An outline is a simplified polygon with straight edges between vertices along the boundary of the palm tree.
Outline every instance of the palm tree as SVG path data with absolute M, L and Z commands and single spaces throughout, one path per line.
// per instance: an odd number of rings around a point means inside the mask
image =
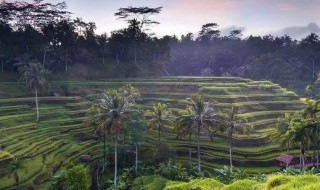
M 283 135 L 287 132 L 289 128 L 292 124 L 294 122 L 299 119 L 297 114 L 289 113 L 285 113 L 283 117 L 279 118 L 274 126 L 270 126 L 270 127 L 275 129 L 275 132 L 272 133 L 269 138 L 270 138 L 271 141 L 276 142 L 283 141 L 282 137 L 283 138 L 284 137 Z M 288 155 L 289 151 L 289 141 L 287 142 L 282 144 L 285 146 L 286 146 L 287 152 Z M 283 144 L 287 144 L 285 145 Z
M 192 134 L 194 134 L 196 130 L 196 126 L 194 123 L 192 111 L 188 106 L 187 108 L 178 112 L 179 116 L 175 119 L 175 130 L 177 134 L 177 138 L 181 138 L 188 135 L 189 147 L 189 163 L 191 166 L 191 159 L 192 155 L 191 148 L 191 140 Z
M 114 90 L 110 90 L 103 94 L 100 103 L 94 105 L 93 109 L 94 114 L 93 118 L 95 119 L 95 123 L 98 124 L 96 131 L 103 133 L 104 137 L 104 162 L 106 161 L 106 157 L 105 152 L 106 145 L 105 140 L 106 132 L 109 132 L 113 136 L 114 140 L 114 187 L 117 188 L 117 149 L 118 139 L 120 134 L 124 127 L 126 121 L 131 113 L 135 111 L 134 109 L 135 103 L 129 98 L 120 93 L 121 90 L 118 91 Z
M 246 119 L 239 117 L 240 111 L 239 107 L 236 107 L 232 106 L 230 110 L 225 110 L 224 113 L 218 115 L 218 122 L 221 126 L 224 131 L 226 131 L 229 142 L 229 156 L 230 168 L 232 172 L 233 163 L 232 160 L 232 148 L 233 134 L 244 133 L 249 134 L 252 130 L 252 126 L 248 124 Z
M 201 171 L 201 159 L 200 144 L 200 140 L 201 132 L 204 128 L 210 135 L 213 131 L 214 123 L 215 119 L 215 115 L 213 107 L 212 106 L 211 107 L 209 102 L 205 102 L 203 96 L 201 95 L 196 95 L 192 97 L 187 99 L 188 107 L 191 111 L 192 118 L 192 122 L 196 129 L 197 143 L 198 164 L 198 168 L 199 174 Z
M 303 118 L 304 118 L 315 124 L 311 126 L 310 126 L 313 132 L 313 163 L 314 165 L 317 164 L 317 168 L 319 168 L 319 129 L 318 125 L 320 122 L 318 118 L 317 117 L 317 113 L 319 113 L 320 111 L 320 100 L 316 101 L 308 98 L 304 102 L 306 107 L 303 110 Z M 316 148 L 317 150 L 317 157 L 316 154 Z M 317 160 L 317 163 L 315 163 L 315 160 Z
M 306 120 L 302 118 L 299 119 L 297 119 L 289 125 L 289 127 L 286 133 L 282 135 L 281 134 L 282 144 L 281 144 L 283 147 L 283 144 L 289 143 L 293 145 L 299 145 L 300 149 L 300 169 L 304 169 L 304 154 L 305 150 L 309 145 L 312 140 L 312 130 L 310 130 L 310 125 L 313 125 Z
M 36 109 L 36 120 L 38 123 L 39 119 L 39 113 L 38 96 L 38 92 L 46 87 L 46 84 L 45 75 L 49 72 L 45 69 L 44 69 L 42 65 L 38 62 L 31 62 L 27 65 L 25 65 L 23 69 L 20 70 L 22 71 L 28 86 L 29 86 L 30 90 L 34 91 L 35 95 Z
M 146 111 L 145 116 L 147 117 L 148 123 L 148 131 L 150 131 L 154 129 L 157 129 L 158 131 L 158 143 L 160 143 L 161 130 L 162 132 L 164 128 L 164 127 L 168 126 L 172 123 L 171 116 L 171 112 L 169 108 L 164 104 L 161 104 L 160 102 L 157 104 L 153 105 L 153 109 L 149 110 Z

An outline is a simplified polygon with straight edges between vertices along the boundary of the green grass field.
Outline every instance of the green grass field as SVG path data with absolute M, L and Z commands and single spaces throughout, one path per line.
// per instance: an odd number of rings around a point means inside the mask
M 277 169 L 274 165 L 274 158 L 282 152 L 278 145 L 269 141 L 268 136 L 274 130 L 267 127 L 275 123 L 276 119 L 285 113 L 300 111 L 304 106 L 294 92 L 290 92 L 268 81 L 252 81 L 248 79 L 233 77 L 160 77 L 151 79 L 123 79 L 96 81 L 50 81 L 50 90 L 45 97 L 40 97 L 40 122 L 36 124 L 35 119 L 34 97 L 23 86 L 16 83 L 0 82 L 0 133 L 0 190 L 8 189 L 14 186 L 14 181 L 9 176 L 9 162 L 14 157 L 18 157 L 22 162 L 24 167 L 18 170 L 21 180 L 23 189 L 37 190 L 48 189 L 48 178 L 61 168 L 66 168 L 79 163 L 79 156 L 85 154 L 92 155 L 95 160 L 101 156 L 102 143 L 92 134 L 93 128 L 84 127 L 83 123 L 86 118 L 85 114 L 95 99 L 99 98 L 99 94 L 107 89 L 116 88 L 129 83 L 138 88 L 142 95 L 143 100 L 141 104 L 144 109 L 148 109 L 154 103 L 161 102 L 165 103 L 175 111 L 183 108 L 187 105 L 185 99 L 196 93 L 202 93 L 207 101 L 210 101 L 217 111 L 232 106 L 239 106 L 242 111 L 241 116 L 247 120 L 256 130 L 249 136 L 243 135 L 235 136 L 234 155 L 235 165 L 252 173 L 269 172 Z M 217 167 L 228 164 L 228 145 L 222 137 L 214 137 L 213 144 L 205 133 L 201 140 L 202 148 L 203 164 L 205 168 Z M 184 161 L 188 159 L 188 143 L 186 139 L 177 140 L 174 134 L 168 132 L 163 136 L 170 149 L 176 156 L 175 160 Z M 148 133 L 145 146 L 155 146 L 156 133 Z M 196 160 L 196 145 L 193 141 L 193 156 Z M 69 96 L 65 96 L 62 86 L 67 89 Z M 56 91 L 60 96 L 48 96 Z M 291 154 L 297 154 L 297 150 L 291 150 Z

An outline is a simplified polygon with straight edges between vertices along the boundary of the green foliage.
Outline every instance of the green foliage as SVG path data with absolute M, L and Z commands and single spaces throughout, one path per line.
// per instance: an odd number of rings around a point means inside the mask
M 131 190 L 161 190 L 165 187 L 167 180 L 160 176 L 155 175 L 151 176 L 143 176 L 136 179 L 134 181 L 132 185 Z
M 248 177 L 248 175 L 247 173 L 243 171 L 238 168 L 236 168 L 232 167 L 232 168 L 228 166 L 224 166 L 224 167 L 220 169 L 216 169 L 214 170 L 215 172 L 214 177 L 223 183 L 228 184 L 229 184 L 235 181 L 240 179 L 244 179 Z
M 65 171 L 61 171 L 59 172 L 51 178 L 51 188 L 55 190 L 89 190 L 87 170 L 86 169 L 83 165 L 79 165 L 71 168 Z
M 241 179 L 243 180 L 238 180 L 233 183 L 222 188 L 222 190 L 252 190 L 258 183 L 257 181 L 246 179 Z
M 169 182 L 168 186 L 165 187 L 164 190 L 184 190 L 188 189 L 204 190 L 218 190 L 220 189 L 225 185 L 216 180 L 211 178 L 206 178 L 204 179 L 196 179 L 192 180 L 189 182 L 172 183 L 171 185 Z

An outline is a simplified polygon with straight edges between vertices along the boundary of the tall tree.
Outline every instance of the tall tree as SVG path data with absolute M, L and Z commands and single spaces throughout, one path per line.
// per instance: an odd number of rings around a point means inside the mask
M 292 145 L 298 145 L 300 148 L 300 169 L 303 170 L 304 168 L 305 163 L 304 154 L 306 150 L 312 141 L 312 130 L 310 130 L 310 125 L 312 125 L 310 122 L 302 118 L 299 119 L 291 123 L 286 133 L 282 135 L 282 146 L 288 142 Z
M 26 65 L 22 66 L 23 67 L 21 71 L 23 75 L 23 76 L 27 82 L 27 84 L 30 89 L 30 90 L 34 91 L 35 95 L 36 109 L 36 120 L 38 123 L 39 119 L 39 111 L 38 94 L 41 90 L 45 89 L 47 81 L 46 82 L 45 76 L 49 71 L 43 68 L 43 67 L 39 62 L 33 61 Z
M 233 137 L 234 134 L 243 133 L 245 133 L 249 135 L 252 130 L 253 129 L 251 125 L 249 125 L 245 119 L 239 116 L 240 112 L 240 111 L 239 107 L 232 106 L 229 110 L 226 110 L 220 114 L 218 114 L 217 124 L 218 122 L 226 133 L 229 143 L 229 154 L 230 170 L 232 171 L 233 166 L 232 157 Z
M 193 115 L 192 111 L 188 106 L 187 108 L 178 112 L 178 116 L 175 120 L 175 131 L 177 134 L 177 138 L 181 138 L 185 136 L 188 136 L 189 146 L 189 164 L 191 165 L 192 150 L 191 149 L 192 144 L 191 143 L 192 139 L 192 135 L 195 134 L 196 130 L 196 126 L 193 119 Z
M 313 141 L 312 139 L 313 149 L 313 163 L 315 167 L 315 164 L 318 169 L 319 165 L 319 127 L 320 121 L 316 114 L 320 112 L 320 101 L 315 101 L 311 99 L 306 99 L 305 102 L 304 101 L 306 107 L 303 110 L 303 118 L 307 120 L 311 123 L 313 123 L 313 125 L 310 125 L 312 131 Z M 317 156 L 316 153 L 316 149 L 317 151 Z M 316 164 L 315 162 L 316 160 Z
M 117 188 L 118 156 L 117 152 L 118 144 L 118 139 L 121 132 L 125 127 L 130 115 L 131 114 L 136 111 L 134 107 L 135 103 L 130 97 L 126 95 L 121 93 L 121 89 L 117 90 L 119 91 L 114 90 L 110 90 L 103 94 L 101 99 L 99 103 L 94 105 L 93 110 L 93 118 L 94 123 L 98 124 L 97 131 L 103 133 L 104 137 L 104 162 L 105 160 L 105 150 L 106 146 L 105 139 L 106 132 L 112 135 L 114 140 L 114 186 L 116 190 Z
M 200 142 L 201 132 L 205 129 L 211 138 L 211 134 L 217 129 L 214 129 L 215 125 L 214 126 L 215 120 L 215 113 L 213 108 L 210 104 L 209 102 L 205 102 L 203 96 L 201 95 L 196 95 L 192 97 L 187 99 L 188 104 L 188 108 L 191 110 L 192 118 L 192 122 L 195 126 L 196 128 L 197 144 L 198 166 L 198 171 L 200 174 L 201 170 L 201 157 Z
M 29 25 L 36 28 L 39 28 L 46 24 L 51 22 L 57 19 L 61 19 L 66 17 L 71 13 L 65 10 L 67 7 L 65 2 L 57 3 L 58 4 L 45 3 L 41 0 L 34 0 L 30 3 L 25 1 L 16 1 L 12 2 L 2 1 L 0 4 L 0 21 L 4 21 L 17 28 L 23 27 Z

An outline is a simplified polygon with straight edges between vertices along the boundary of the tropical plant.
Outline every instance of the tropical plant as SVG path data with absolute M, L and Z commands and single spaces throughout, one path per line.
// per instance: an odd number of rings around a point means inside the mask
M 282 147 L 286 144 L 288 143 L 292 145 L 299 145 L 300 149 L 300 169 L 304 169 L 304 153 L 307 148 L 312 140 L 312 130 L 310 130 L 310 126 L 314 124 L 309 122 L 309 121 L 302 118 L 296 120 L 290 124 L 288 129 L 287 132 L 282 135 L 281 136 L 281 145 Z
M 214 177 L 218 179 L 221 182 L 227 184 L 229 184 L 235 181 L 240 179 L 244 179 L 248 177 L 248 174 L 244 171 L 238 168 L 233 168 L 226 166 L 225 166 L 222 168 L 213 170 L 215 171 Z
M 23 66 L 20 70 L 24 77 L 30 90 L 34 91 L 35 95 L 36 109 L 36 120 L 38 123 L 39 119 L 39 114 L 38 95 L 39 91 L 45 89 L 46 85 L 46 81 L 45 76 L 48 72 L 48 70 L 44 69 L 42 65 L 38 62 L 34 61 L 28 64 Z
M 132 112 L 136 112 L 135 108 L 135 103 L 133 99 L 120 92 L 124 89 L 120 89 L 118 90 L 110 90 L 102 94 L 102 99 L 101 97 L 100 103 L 95 104 L 92 108 L 92 118 L 91 116 L 92 123 L 97 124 L 96 132 L 103 134 L 104 140 L 104 161 L 106 161 L 106 156 L 105 152 L 106 146 L 106 133 L 111 134 L 114 140 L 114 187 L 117 188 L 117 165 L 118 157 L 117 155 L 118 139 L 121 132 L 125 127 L 126 122 L 128 121 L 129 117 Z
M 240 111 L 239 107 L 232 106 L 229 110 L 225 110 L 221 113 L 217 115 L 217 122 L 220 126 L 222 130 L 226 132 L 229 143 L 229 159 L 231 172 L 233 167 L 232 156 L 232 148 L 233 144 L 232 143 L 234 134 L 243 133 L 250 135 L 250 132 L 253 130 L 252 126 L 247 123 L 247 120 L 239 116 L 240 112 Z
M 17 190 L 19 189 L 20 181 L 20 176 L 18 172 L 20 170 L 25 169 L 24 164 L 23 166 L 22 161 L 17 158 L 15 158 L 10 162 L 9 167 L 9 177 L 13 177 L 15 181 L 16 189 Z
M 192 138 L 191 138 L 194 133 L 195 135 L 196 127 L 197 127 L 194 122 L 193 117 L 192 111 L 188 106 L 187 108 L 178 112 L 178 116 L 175 120 L 175 131 L 177 134 L 177 138 L 181 138 L 185 136 L 188 136 L 189 148 L 189 164 L 191 167 L 191 161 L 192 153 L 191 146 L 192 146 L 191 142 Z
M 201 173 L 201 159 L 200 144 L 200 140 L 201 132 L 205 129 L 208 133 L 210 138 L 212 137 L 211 134 L 216 131 L 214 124 L 215 122 L 215 113 L 213 108 L 210 104 L 209 102 L 205 102 L 203 96 L 199 94 L 187 99 L 188 107 L 191 111 L 192 119 L 191 123 L 195 125 L 196 131 L 195 131 L 197 138 L 197 145 L 198 165 L 198 172 Z
M 86 168 L 82 165 L 77 165 L 67 170 L 64 170 L 60 171 L 53 176 L 52 176 L 50 180 L 51 188 L 55 190 L 88 190 L 89 188 L 88 181 L 88 177 Z
M 303 109 L 303 113 L 302 114 L 305 119 L 309 120 L 310 123 L 313 123 L 313 125 L 310 125 L 312 131 L 313 141 L 312 139 L 313 147 L 313 162 L 314 166 L 316 164 L 318 169 L 319 167 L 319 127 L 320 121 L 316 114 L 320 112 L 320 100 L 316 101 L 308 98 L 308 99 L 305 100 L 304 103 L 306 107 Z M 317 156 L 316 153 L 316 149 L 317 151 Z M 316 163 L 315 162 L 316 159 Z
M 130 120 L 132 121 L 128 122 L 128 126 L 126 132 L 129 137 L 129 143 L 134 145 L 135 161 L 135 175 L 138 176 L 138 157 L 139 147 L 142 144 L 145 137 L 146 129 L 146 124 L 143 115 L 137 114 Z M 142 113 L 142 111 L 139 111 L 139 113 Z
M 270 138 L 271 141 L 278 142 L 282 140 L 283 135 L 287 132 L 289 128 L 292 124 L 292 123 L 296 121 L 299 117 L 297 114 L 289 113 L 285 113 L 282 117 L 278 118 L 276 124 L 269 127 L 276 129 L 274 130 L 276 131 L 272 133 L 269 138 Z M 287 141 L 287 154 L 289 150 L 289 145 Z
M 166 126 L 170 126 L 172 122 L 171 115 L 172 114 L 170 110 L 166 105 L 167 104 L 162 104 L 159 102 L 158 104 L 154 104 L 152 109 L 151 110 L 147 110 L 145 114 L 146 117 L 148 122 L 148 131 L 152 131 L 153 129 L 157 129 L 158 131 L 158 143 L 160 143 L 161 130 L 162 132 Z

